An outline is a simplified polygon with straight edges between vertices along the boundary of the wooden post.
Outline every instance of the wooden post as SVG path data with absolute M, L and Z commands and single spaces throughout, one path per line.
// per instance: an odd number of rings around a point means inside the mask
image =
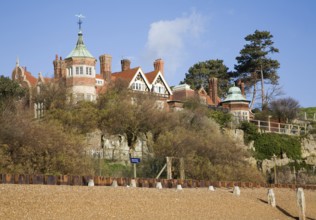
M 182 157 L 178 160 L 180 160 L 180 179 L 183 180 L 185 179 L 185 175 L 184 162 L 184 158 Z
M 133 163 L 134 175 L 135 180 L 136 178 L 136 163 Z
M 166 157 L 167 169 L 167 179 L 172 179 L 172 157 Z
M 260 132 L 260 120 L 257 121 L 258 132 Z
M 158 179 L 164 170 L 166 168 L 167 164 L 165 164 L 156 177 L 156 179 Z

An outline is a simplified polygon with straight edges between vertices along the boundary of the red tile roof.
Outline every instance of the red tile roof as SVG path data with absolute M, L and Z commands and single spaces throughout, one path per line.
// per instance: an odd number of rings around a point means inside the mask
M 139 69 L 141 67 L 137 67 L 130 69 L 120 72 L 112 73 L 111 77 L 113 78 L 113 76 L 115 81 L 115 78 L 119 78 L 127 80 L 130 82 L 132 80 Z
M 29 83 L 32 85 L 30 86 L 35 86 L 37 82 L 37 80 L 34 76 L 33 77 L 31 73 L 25 70 L 24 73 L 26 80 L 30 82 Z
M 103 79 L 103 76 L 100 74 L 96 74 L 96 79 Z
M 154 79 L 155 79 L 157 75 L 159 72 L 158 70 L 154 70 L 154 71 L 147 73 L 145 75 L 149 83 L 152 84 Z

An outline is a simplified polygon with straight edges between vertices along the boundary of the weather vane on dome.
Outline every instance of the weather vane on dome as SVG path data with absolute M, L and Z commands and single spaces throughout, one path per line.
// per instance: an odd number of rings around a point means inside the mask
M 81 24 L 83 23 L 82 20 L 82 19 L 86 17 L 81 14 L 79 14 L 74 16 L 78 17 L 79 30 L 81 33 Z

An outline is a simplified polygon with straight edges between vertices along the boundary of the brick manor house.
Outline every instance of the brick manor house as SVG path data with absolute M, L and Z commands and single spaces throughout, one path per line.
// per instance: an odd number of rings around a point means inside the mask
M 127 59 L 121 60 L 121 70 L 117 72 L 112 72 L 112 56 L 107 54 L 99 56 L 100 66 L 100 74 L 96 73 L 96 67 L 97 59 L 89 52 L 84 43 L 79 19 L 79 26 L 78 39 L 75 47 L 65 59 L 56 55 L 54 62 L 53 60 L 54 72 L 54 78 L 44 78 L 40 72 L 37 77 L 33 76 L 25 67 L 20 66 L 18 59 L 12 73 L 12 79 L 16 81 L 22 86 L 29 90 L 31 96 L 33 89 L 42 84 L 64 81 L 68 92 L 72 96 L 75 101 L 86 100 L 91 101 L 95 101 L 98 95 L 105 92 L 110 82 L 119 79 L 127 80 L 129 89 L 146 93 L 155 93 L 159 98 L 158 102 L 160 108 L 168 110 L 177 110 L 182 109 L 183 101 L 191 97 L 198 96 L 201 102 L 209 106 L 226 108 L 234 115 L 244 120 L 249 120 L 250 111 L 249 108 L 249 102 L 245 98 L 243 83 L 239 82 L 238 86 L 230 88 L 227 98 L 222 101 L 217 94 L 217 79 L 212 77 L 209 81 L 209 89 L 208 93 L 202 88 L 197 91 L 192 90 L 189 85 L 185 84 L 175 86 L 172 91 L 164 77 L 164 61 L 161 59 L 156 59 L 153 63 L 154 69 L 150 72 L 145 73 L 140 66 L 131 68 L 131 61 Z M 36 104 L 34 108 L 39 108 Z

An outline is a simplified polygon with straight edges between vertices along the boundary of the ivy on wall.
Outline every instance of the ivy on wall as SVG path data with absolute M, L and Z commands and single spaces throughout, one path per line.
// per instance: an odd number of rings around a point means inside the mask
M 295 136 L 291 136 L 283 134 L 271 133 L 261 133 L 263 134 L 259 134 L 254 142 L 254 146 L 256 151 L 255 156 L 256 158 L 261 160 L 266 159 L 271 159 L 274 154 L 279 158 L 282 158 L 284 153 L 285 153 L 288 158 L 295 159 L 300 159 L 301 157 L 301 144 L 299 138 Z
M 245 143 L 249 143 L 250 141 L 254 141 L 254 145 L 255 151 L 254 155 L 256 159 L 262 160 L 265 159 L 271 159 L 274 154 L 279 158 L 282 158 L 284 153 L 285 153 L 287 157 L 296 160 L 301 158 L 301 142 L 299 136 L 292 136 L 283 134 L 271 133 L 258 133 L 256 126 L 248 122 L 244 122 L 241 124 L 241 128 L 244 132 Z

